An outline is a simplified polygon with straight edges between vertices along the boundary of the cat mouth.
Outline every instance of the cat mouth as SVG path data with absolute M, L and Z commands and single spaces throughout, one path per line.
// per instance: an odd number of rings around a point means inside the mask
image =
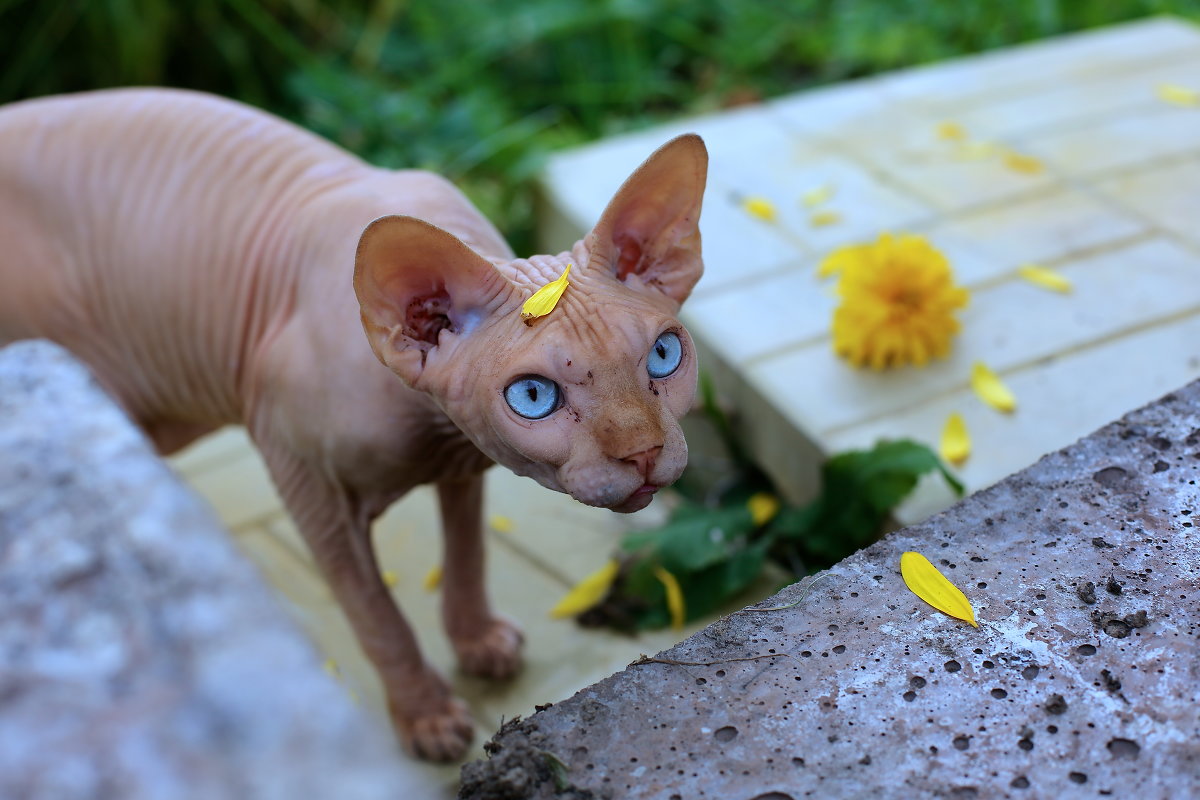
M 642 485 L 623 501 L 610 507 L 612 511 L 620 513 L 631 513 L 647 507 L 653 499 L 654 495 L 661 487 L 657 485 L 648 483 Z

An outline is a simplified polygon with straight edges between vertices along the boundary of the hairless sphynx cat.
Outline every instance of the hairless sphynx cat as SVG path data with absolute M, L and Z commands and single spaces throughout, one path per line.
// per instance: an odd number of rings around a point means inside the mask
M 377 169 L 298 127 L 226 99 L 175 90 L 127 89 L 36 99 L 0 108 L 0 343 L 39 336 L 59 342 L 80 357 L 165 455 L 227 423 L 247 425 L 294 520 L 383 682 L 394 727 L 407 747 L 422 759 L 449 760 L 463 756 L 473 734 L 469 713 L 420 653 L 415 636 L 380 577 L 370 536 L 371 523 L 388 505 L 421 483 L 437 486 L 444 536 L 443 621 L 462 671 L 502 679 L 519 669 L 522 637 L 515 625 L 494 613 L 484 592 L 481 512 L 483 471 L 494 462 L 590 505 L 627 513 L 642 508 L 684 469 L 687 449 L 677 420 L 693 403 L 697 376 L 694 344 L 675 315 L 702 273 L 698 221 L 708 164 L 701 139 L 682 135 L 655 152 L 621 187 L 592 231 L 567 252 L 518 260 L 495 228 L 448 181 L 428 172 Z M 559 277 L 570 263 L 569 286 L 550 315 L 525 321 L 521 306 L 538 288 Z

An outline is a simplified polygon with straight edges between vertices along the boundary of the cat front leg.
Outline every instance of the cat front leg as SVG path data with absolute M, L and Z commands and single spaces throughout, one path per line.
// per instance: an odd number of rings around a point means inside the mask
M 419 758 L 436 761 L 454 761 L 465 755 L 475 729 L 465 703 L 453 696 L 448 682 L 423 659 L 414 632 L 393 599 L 380 574 L 370 534 L 372 520 L 352 493 L 318 470 L 291 455 L 269 445 L 261 448 L 274 480 L 313 557 L 351 625 L 362 649 L 377 670 L 386 694 L 390 718 L 403 746 Z
M 444 627 L 455 651 L 460 668 L 467 674 L 494 679 L 513 677 L 521 665 L 522 632 L 514 622 L 493 613 L 487 595 L 485 583 L 485 553 L 482 518 L 483 492 L 483 473 L 467 477 L 443 480 L 436 484 L 442 518 L 444 547 L 442 610 Z

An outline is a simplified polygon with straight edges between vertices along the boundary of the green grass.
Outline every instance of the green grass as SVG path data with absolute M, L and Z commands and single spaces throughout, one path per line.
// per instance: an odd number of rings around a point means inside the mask
M 722 108 L 811 86 L 1152 14 L 1173 13 L 1200 21 L 1200 0 L 1012 0 L 1006 3 L 967 3 L 932 0 L 501 0 L 378 0 L 368 6 L 346 0 L 75 0 L 0 0 L 0 102 L 44 94 L 120 85 L 175 85 L 217 92 L 264 107 L 303 124 L 379 165 L 433 168 L 459 183 L 524 253 L 532 247 L 533 216 L 530 182 L 548 151 L 678 115 Z

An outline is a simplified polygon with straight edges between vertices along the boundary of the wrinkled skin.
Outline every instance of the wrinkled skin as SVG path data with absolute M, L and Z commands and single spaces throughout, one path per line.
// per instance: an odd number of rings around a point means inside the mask
M 661 148 L 624 184 L 592 232 L 568 252 L 516 260 L 498 232 L 447 181 L 426 172 L 378 170 L 302 130 L 245 106 L 203 95 L 170 90 L 117 90 L 23 102 L 0 109 L 0 340 L 47 337 L 73 350 L 166 454 L 227 423 L 245 423 L 308 546 L 384 683 L 393 722 L 404 744 L 420 757 L 447 761 L 463 755 L 472 735 L 470 716 L 443 679 L 423 660 L 414 635 L 381 579 L 370 539 L 371 522 L 395 500 L 420 484 L 435 483 L 441 505 L 444 541 L 443 621 L 464 672 L 497 678 L 510 677 L 520 666 L 521 632 L 492 611 L 483 589 L 482 472 L 495 462 L 588 504 L 629 512 L 643 507 L 685 467 L 686 447 L 677 421 L 695 398 L 696 366 L 692 342 L 674 314 L 702 273 L 698 221 L 708 159 L 698 137 L 682 137 Z M 560 386 L 561 404 L 544 419 L 528 420 L 510 409 L 504 391 L 514 378 L 541 375 Z M 538 287 L 559 276 L 569 262 L 571 283 L 554 313 L 526 324 L 520 306 Z M 669 330 L 680 337 L 683 359 L 673 374 L 652 379 L 646 365 L 658 337 Z

